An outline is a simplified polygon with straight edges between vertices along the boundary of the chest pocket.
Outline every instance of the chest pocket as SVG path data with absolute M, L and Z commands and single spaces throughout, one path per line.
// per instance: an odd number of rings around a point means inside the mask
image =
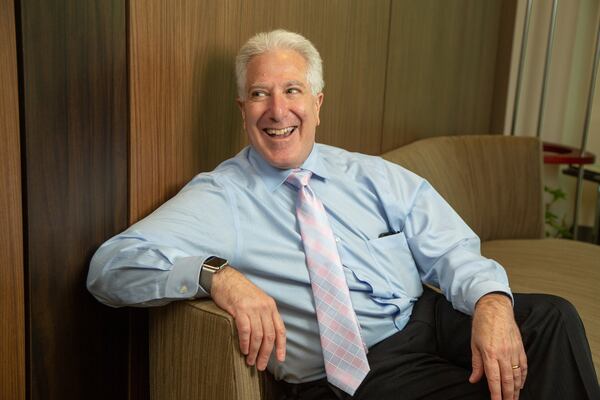
M 379 299 L 378 301 L 402 298 L 417 298 L 421 293 L 422 287 L 417 269 L 403 232 L 398 234 L 370 240 L 361 240 L 354 243 L 340 242 L 339 247 L 343 265 L 347 268 L 347 274 L 353 275 L 363 285 L 367 285 L 371 288 L 372 296 Z M 352 281 L 348 280 L 352 290 Z
M 402 232 L 396 234 L 374 239 L 367 241 L 367 247 L 373 259 L 374 265 L 381 273 L 385 275 L 391 289 L 393 297 L 409 297 L 413 298 L 419 296 L 422 290 L 422 286 L 418 270 L 410 250 L 404 233 Z

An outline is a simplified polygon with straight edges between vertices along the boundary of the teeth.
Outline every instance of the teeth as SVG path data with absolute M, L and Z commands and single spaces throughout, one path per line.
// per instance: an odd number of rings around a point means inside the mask
M 286 128 L 280 129 L 275 129 L 269 128 L 265 129 L 265 132 L 270 135 L 278 136 L 282 136 L 290 133 L 293 131 L 294 127 L 290 127 Z

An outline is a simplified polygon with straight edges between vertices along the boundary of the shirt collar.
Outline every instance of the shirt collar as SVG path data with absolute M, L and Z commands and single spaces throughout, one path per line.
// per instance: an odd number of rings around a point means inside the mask
M 272 166 L 266 161 L 262 157 L 251 145 L 248 155 L 248 157 L 250 163 L 258 172 L 269 191 L 273 192 L 275 190 L 286 180 L 292 169 L 280 169 Z M 313 175 L 325 180 L 329 178 L 329 173 L 327 168 L 323 163 L 319 151 L 319 145 L 315 143 L 309 155 L 300 168 L 311 171 Z

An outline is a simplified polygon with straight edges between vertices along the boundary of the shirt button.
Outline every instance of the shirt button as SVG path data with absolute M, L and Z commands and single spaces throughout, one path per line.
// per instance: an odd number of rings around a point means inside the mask
M 338 236 L 337 238 L 336 236 L 335 241 L 339 243 L 341 240 Z
M 182 295 L 183 294 L 187 293 L 188 289 L 187 286 L 183 285 L 185 286 L 180 287 L 179 291 Z

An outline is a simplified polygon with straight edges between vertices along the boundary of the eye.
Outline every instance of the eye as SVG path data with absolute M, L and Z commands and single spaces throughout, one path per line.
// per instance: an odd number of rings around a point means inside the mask
M 301 93 L 301 90 L 299 88 L 293 87 L 292 88 L 288 88 L 286 92 L 288 94 L 297 94 Z
M 267 96 L 267 93 L 261 90 L 255 90 L 250 93 L 250 94 L 252 98 L 259 98 Z

